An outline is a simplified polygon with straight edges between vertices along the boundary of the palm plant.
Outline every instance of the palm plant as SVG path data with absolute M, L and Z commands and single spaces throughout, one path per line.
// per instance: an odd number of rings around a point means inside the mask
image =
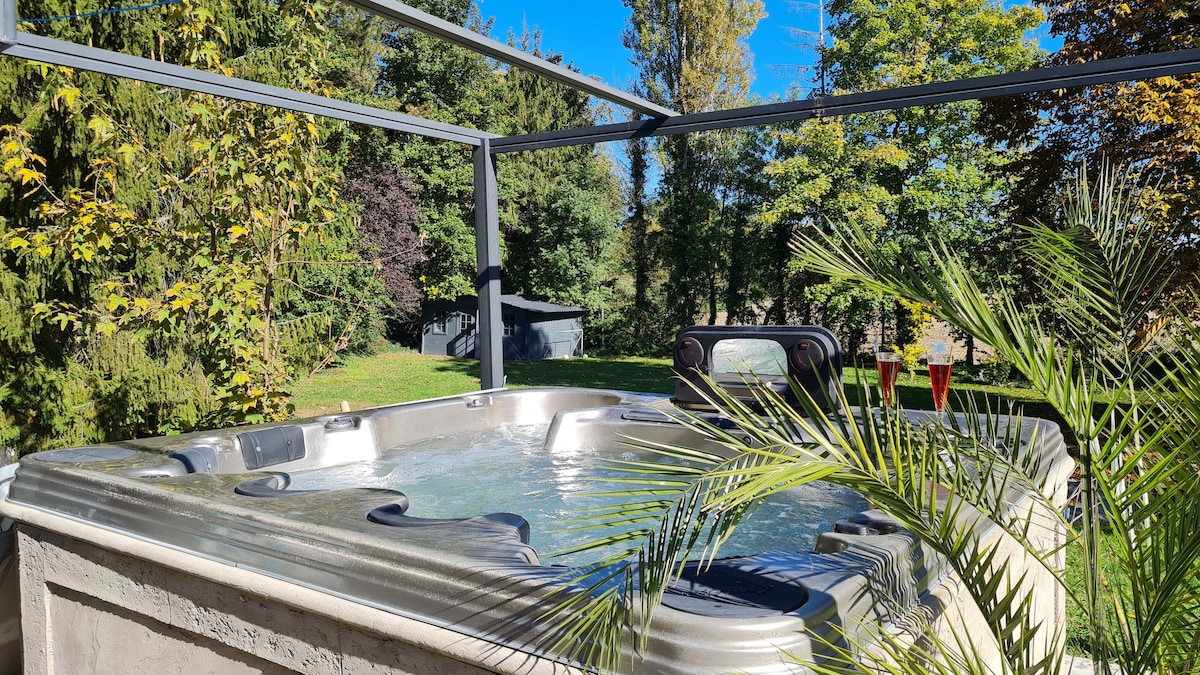
M 868 233 L 847 225 L 834 235 L 806 234 L 794 247 L 803 264 L 836 279 L 925 305 L 940 319 L 990 345 L 1019 371 L 1061 415 L 1075 440 L 1083 504 L 1082 514 L 1064 543 L 1082 553 L 1086 579 L 1083 592 L 1068 596 L 1088 616 L 1090 653 L 1097 668 L 1117 665 L 1126 673 L 1185 673 L 1200 670 L 1194 648 L 1200 641 L 1200 457 L 1196 442 L 1200 421 L 1200 332 L 1173 312 L 1160 309 L 1172 238 L 1162 236 L 1139 202 L 1140 184 L 1109 168 L 1092 185 L 1085 171 L 1065 199 L 1066 230 L 1031 226 L 1026 244 L 1058 305 L 1048 318 L 1027 312 L 1005 288 L 979 289 L 965 260 L 939 242 L 900 265 L 881 253 Z M 567 626 L 558 647 L 602 670 L 615 669 L 622 639 L 645 634 L 664 591 L 688 558 L 714 559 L 724 541 L 768 495 L 816 479 L 851 487 L 948 561 L 992 630 L 1002 672 L 1058 672 L 1062 655 L 1061 626 L 1038 625 L 1029 619 L 1032 578 L 1006 576 L 1001 551 L 978 536 L 980 523 L 994 523 L 1026 548 L 1055 583 L 1063 583 L 1058 548 L 1034 541 L 1031 511 L 1012 512 L 1001 495 L 1016 486 L 1044 512 L 1058 514 L 1052 494 L 1041 492 L 1045 470 L 1006 436 L 1021 425 L 999 413 L 969 410 L 953 424 L 893 408 L 865 411 L 858 417 L 824 413 L 810 400 L 798 412 L 766 387 L 754 387 L 754 407 L 718 389 L 708 401 L 738 426 L 735 432 L 683 414 L 683 422 L 723 449 L 719 453 L 639 442 L 660 459 L 617 463 L 624 476 L 613 491 L 624 503 L 580 515 L 580 527 L 620 529 L 583 547 L 616 549 L 575 581 L 592 591 L 565 599 L 557 615 Z M 845 638 L 829 646 L 833 657 L 818 669 L 836 673 L 862 669 L 866 658 L 895 672 L 986 672 L 990 666 L 965 635 L 930 636 L 922 650 L 868 627 L 847 627 Z M 1119 566 L 1130 579 L 1128 591 L 1104 578 L 1099 557 L 1102 518 L 1110 524 Z M 1147 348 L 1155 334 L 1172 348 L 1159 353 Z

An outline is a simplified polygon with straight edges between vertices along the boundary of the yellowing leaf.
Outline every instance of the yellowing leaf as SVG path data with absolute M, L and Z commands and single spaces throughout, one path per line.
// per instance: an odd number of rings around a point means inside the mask
M 104 138 L 111 135 L 111 125 L 108 120 L 102 117 L 92 117 L 87 124 L 88 129 L 94 133 L 97 137 Z
M 108 297 L 108 307 L 109 311 L 114 311 L 119 307 L 123 307 L 128 308 L 129 304 L 128 299 L 118 295 L 113 294 Z
M 187 311 L 194 302 L 194 298 L 187 297 L 181 298 L 172 301 L 171 304 L 172 309 Z
M 53 99 L 53 103 L 56 108 L 59 101 L 64 100 L 68 108 L 73 107 L 76 99 L 81 93 L 79 89 L 70 85 L 60 88 Z

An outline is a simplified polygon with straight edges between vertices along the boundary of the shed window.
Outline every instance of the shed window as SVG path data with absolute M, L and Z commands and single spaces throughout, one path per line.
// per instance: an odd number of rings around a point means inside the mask
M 502 315 L 503 329 L 503 335 L 507 337 L 515 336 L 515 315 L 511 313 L 505 313 Z
M 474 333 L 476 328 L 476 315 L 471 313 L 462 313 L 460 316 L 460 328 L 462 333 Z
M 445 335 L 447 332 L 447 319 L 445 315 L 438 315 L 434 320 L 432 329 L 432 333 L 436 335 Z

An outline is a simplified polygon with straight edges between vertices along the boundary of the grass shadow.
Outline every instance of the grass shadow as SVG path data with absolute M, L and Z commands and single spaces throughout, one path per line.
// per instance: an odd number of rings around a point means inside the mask
M 665 394 L 674 393 L 674 383 L 670 362 L 665 360 L 628 358 L 598 359 L 586 358 L 543 361 L 519 362 L 505 362 L 507 385 L 511 387 L 540 386 L 565 386 L 610 389 Z

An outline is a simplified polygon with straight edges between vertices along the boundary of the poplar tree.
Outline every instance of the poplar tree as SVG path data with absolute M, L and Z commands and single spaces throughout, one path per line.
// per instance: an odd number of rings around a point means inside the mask
M 765 14 L 762 3 L 756 0 L 624 0 L 632 12 L 622 43 L 632 52 L 641 87 L 648 99 L 684 114 L 730 108 L 744 104 L 751 80 L 751 56 L 745 40 Z M 695 322 L 706 299 L 713 322 L 728 242 L 721 225 L 719 191 L 726 180 L 719 157 L 729 148 L 733 134 L 716 132 L 668 137 L 657 142 L 662 174 L 657 196 L 661 203 L 659 218 L 663 231 L 661 264 L 669 271 L 666 286 L 668 322 L 673 329 Z

